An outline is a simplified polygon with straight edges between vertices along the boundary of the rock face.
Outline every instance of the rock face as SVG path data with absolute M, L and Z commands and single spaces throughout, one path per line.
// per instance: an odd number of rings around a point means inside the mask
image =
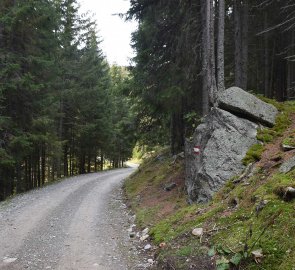
M 283 173 L 287 173 L 291 171 L 291 170 L 295 168 L 295 156 L 291 158 L 282 164 L 279 169 L 279 172 Z
M 232 87 L 222 92 L 219 96 L 218 108 L 212 108 L 211 112 L 205 117 L 203 121 L 197 128 L 193 136 L 192 141 L 187 141 L 185 147 L 186 169 L 186 184 L 190 202 L 206 202 L 211 199 L 212 195 L 217 191 L 232 177 L 241 174 L 245 167 L 242 163 L 242 161 L 250 147 L 258 142 L 256 138 L 257 132 L 258 124 L 262 124 L 270 126 L 274 126 L 278 110 L 273 106 L 262 101 L 251 94 L 244 91 L 237 87 Z M 290 165 L 280 168 L 285 170 Z
M 214 107 L 209 114 L 204 119 L 201 125 L 197 128 L 192 141 L 186 143 L 186 185 L 190 200 L 198 202 L 205 202 L 211 199 L 212 195 L 222 187 L 227 180 L 243 171 L 245 167 L 241 162 L 250 147 L 257 142 L 256 136 L 258 126 L 250 121 L 236 116 L 226 111 Z
M 253 95 L 237 87 L 232 87 L 222 92 L 219 96 L 219 107 L 234 114 L 242 115 L 244 117 L 259 122 L 268 126 L 272 126 L 275 124 L 275 120 L 278 113 L 278 110 L 272 105 L 264 102 Z

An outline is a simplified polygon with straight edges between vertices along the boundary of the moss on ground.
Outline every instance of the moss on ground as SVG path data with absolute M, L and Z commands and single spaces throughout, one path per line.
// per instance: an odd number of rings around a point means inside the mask
M 294 248 L 295 226 L 295 202 L 285 202 L 277 194 L 277 189 L 282 187 L 295 186 L 295 172 L 294 170 L 288 174 L 276 174 L 268 179 L 264 178 L 264 173 L 258 172 L 250 180 L 250 185 L 243 186 L 243 183 L 237 184 L 235 188 L 230 191 L 226 188 L 218 193 L 215 197 L 224 197 L 225 192 L 228 198 L 222 201 L 218 200 L 214 200 L 211 204 L 203 205 L 196 205 L 185 207 L 152 227 L 151 234 L 156 244 L 163 242 L 170 243 L 171 246 L 178 245 L 178 249 L 174 251 L 175 256 L 185 256 L 190 257 L 191 251 L 191 241 L 200 248 L 201 245 L 198 238 L 191 235 L 192 229 L 198 227 L 204 228 L 205 232 L 202 245 L 209 241 L 210 246 L 221 246 L 223 249 L 230 250 L 230 253 L 221 255 L 230 259 L 239 253 L 243 253 L 247 246 L 247 257 L 243 259 L 243 269 L 264 269 L 268 270 L 279 269 L 293 269 L 295 252 Z M 251 255 L 251 251 L 261 249 L 264 257 L 260 264 L 255 263 Z M 233 210 L 229 203 L 232 198 L 238 198 L 238 204 Z M 187 244 L 179 245 L 178 239 L 186 234 Z M 263 202 L 267 203 L 260 208 L 259 205 Z
M 186 200 L 183 187 L 183 181 L 184 168 L 183 159 L 179 159 L 175 161 L 169 152 L 169 150 L 164 148 L 144 160 L 137 171 L 125 182 L 124 187 L 126 195 L 130 205 L 137 217 L 137 223 L 142 228 L 151 224 L 156 224 L 164 217 L 166 212 L 163 213 L 163 208 L 176 209 L 181 208 L 186 204 Z M 169 192 L 164 191 L 165 185 L 176 181 L 180 181 L 182 185 L 178 185 L 173 191 Z
M 288 137 L 284 139 L 282 143 L 284 144 L 282 145 L 286 145 L 290 146 L 295 147 L 295 135 L 291 135 L 291 136 Z M 292 132 L 295 134 L 295 130 Z
M 282 191 L 287 187 L 295 187 L 295 170 L 285 174 L 258 167 L 250 179 L 237 183 L 233 182 L 236 178 L 231 179 L 215 196 L 211 202 L 207 204 L 184 205 L 185 193 L 179 193 L 180 208 L 172 212 L 163 219 L 155 218 L 160 208 L 149 208 L 147 215 L 144 211 L 142 216 L 152 216 L 142 222 L 152 224 L 150 232 L 155 244 L 165 242 L 168 247 L 157 251 L 159 261 L 167 261 L 167 258 L 173 258 L 173 269 L 189 269 L 188 258 L 191 263 L 194 257 L 205 256 L 214 247 L 214 259 L 219 259 L 218 263 L 229 264 L 231 269 L 256 270 L 260 269 L 269 270 L 295 270 L 295 249 L 294 245 L 295 233 L 295 200 L 287 202 L 282 199 Z M 146 161 L 138 173 L 128 180 L 126 187 L 129 198 L 133 199 L 145 189 L 149 190 L 154 186 L 159 186 L 176 170 L 180 170 L 181 165 L 171 166 L 171 157 L 158 162 L 154 159 Z M 295 111 L 295 101 L 282 104 L 271 101 L 280 111 L 276 125 L 272 128 L 262 129 L 258 134 L 258 138 L 265 144 L 270 143 L 279 138 L 282 142 L 289 141 L 293 136 L 283 137 L 285 131 L 290 125 L 290 113 Z M 259 144 L 252 147 L 244 160 L 245 164 L 259 160 L 262 153 L 265 149 L 263 145 Z M 192 229 L 199 227 L 204 228 L 204 233 L 201 239 L 192 235 Z M 250 252 L 261 249 L 263 255 L 261 259 L 255 261 Z M 238 268 L 228 261 L 238 261 Z M 140 216 L 140 211 L 137 204 L 132 202 Z M 280 151 L 279 155 L 284 158 L 284 153 Z
M 259 161 L 264 150 L 263 145 L 273 142 L 274 140 L 283 135 L 283 134 L 291 124 L 290 116 L 295 110 L 295 102 L 290 102 L 280 103 L 274 100 L 259 96 L 262 100 L 267 102 L 275 106 L 279 111 L 274 127 L 270 128 L 264 127 L 259 129 L 257 135 L 257 139 L 263 144 L 256 144 L 251 147 L 248 151 L 243 161 L 244 165 L 247 165 L 253 162 Z M 295 141 L 294 137 L 286 138 L 286 142 L 291 143 L 288 145 L 295 145 Z
M 244 165 L 248 165 L 249 164 L 260 160 L 263 152 L 264 152 L 264 146 L 261 144 L 254 144 L 247 152 L 245 158 L 244 156 L 243 163 Z

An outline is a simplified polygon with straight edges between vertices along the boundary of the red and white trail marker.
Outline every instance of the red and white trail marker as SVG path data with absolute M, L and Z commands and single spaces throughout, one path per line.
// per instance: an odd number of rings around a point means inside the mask
M 200 153 L 200 146 L 196 146 L 193 148 L 193 152 L 197 155 L 201 154 Z

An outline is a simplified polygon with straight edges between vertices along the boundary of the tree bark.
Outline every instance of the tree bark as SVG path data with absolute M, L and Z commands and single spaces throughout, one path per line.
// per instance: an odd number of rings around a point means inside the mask
M 184 131 L 183 114 L 180 112 L 173 112 L 171 116 L 171 151 L 173 155 L 183 151 L 184 143 Z
M 64 176 L 68 176 L 68 170 L 69 170 L 68 166 L 69 168 L 68 163 L 68 145 L 66 144 L 65 143 L 63 151 L 64 155 L 63 161 L 64 165 L 63 163 L 64 171 Z
M 46 171 L 46 154 L 45 145 L 43 144 L 41 152 L 41 173 L 42 171 L 41 175 L 42 187 L 45 183 Z
M 58 135 L 60 141 L 62 141 L 63 131 L 63 110 L 64 112 L 63 99 L 61 95 L 60 100 L 60 116 L 59 120 Z M 56 161 L 57 177 L 60 178 L 61 176 L 61 153 L 58 153 L 58 157 Z
M 103 153 L 101 153 L 100 160 L 100 170 L 103 171 L 104 161 L 104 157 Z
M 241 7 L 240 0 L 234 0 L 234 27 L 235 55 L 235 85 L 239 87 L 242 87 L 242 58 L 241 54 L 242 50 L 241 37 Z
M 210 7 L 211 3 L 211 0 L 202 0 L 201 3 L 202 25 L 202 76 L 203 80 L 202 93 L 202 114 L 204 115 L 208 114 L 209 110 L 209 103 L 210 81 L 209 58 L 210 50 L 210 25 L 211 17 L 210 13 L 211 11 Z
M 243 1 L 243 4 L 241 4 L 241 0 L 234 0 L 234 11 L 235 45 L 235 85 L 245 90 L 247 89 L 248 73 L 248 19 L 249 7 L 247 1 Z
M 216 68 L 215 45 L 215 27 L 214 21 L 215 21 L 214 17 L 215 15 L 214 4 L 214 0 L 210 0 L 210 7 L 209 5 L 210 11 L 210 18 L 209 33 L 210 39 L 209 37 L 210 50 L 209 54 L 210 72 L 210 76 L 209 81 L 210 79 L 209 98 L 209 104 L 212 106 L 216 106 L 217 98 Z
M 243 1 L 243 6 L 242 12 L 243 10 L 242 19 L 242 89 L 247 90 L 248 74 L 248 41 L 249 21 L 248 19 L 249 15 L 249 6 L 248 1 Z
M 87 173 L 90 173 L 91 171 L 91 156 L 92 155 L 88 154 L 87 163 Z
M 224 39 L 225 19 L 225 4 L 224 0 L 219 0 L 218 3 L 219 13 L 218 11 L 219 16 L 218 21 L 218 34 L 217 55 L 217 88 L 219 92 L 225 90 L 224 75 Z
M 295 79 L 294 72 L 295 66 L 294 62 L 295 56 L 294 58 L 295 52 L 294 46 L 295 42 L 295 34 L 294 30 L 293 30 L 290 35 L 290 41 L 291 47 L 288 54 L 287 65 L 288 72 L 287 73 L 287 88 L 286 95 L 285 99 L 293 99 L 295 96 Z
M 269 34 L 268 32 L 264 34 L 264 94 L 265 96 L 270 98 L 271 97 L 270 90 L 270 85 L 269 87 L 270 79 L 270 64 L 269 45 Z M 267 29 L 268 25 L 268 19 L 267 12 L 265 12 L 264 15 L 264 29 Z

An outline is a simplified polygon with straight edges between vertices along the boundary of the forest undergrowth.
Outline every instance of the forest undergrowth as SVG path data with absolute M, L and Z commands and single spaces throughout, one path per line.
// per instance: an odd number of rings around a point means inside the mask
M 157 261 L 156 269 L 246 269 L 289 270 L 294 269 L 295 257 L 294 240 L 295 234 L 295 201 L 286 199 L 282 193 L 285 188 L 290 187 L 295 188 L 295 173 L 294 169 L 287 173 L 280 173 L 279 168 L 281 164 L 295 154 L 295 150 L 284 151 L 282 145 L 287 142 L 294 141 L 295 127 L 295 102 L 274 103 L 281 110 L 274 128 L 264 128 L 258 132 L 258 137 L 262 143 L 262 148 L 258 152 L 250 148 L 244 161 L 245 164 L 253 163 L 255 168 L 252 175 L 238 182 L 239 176 L 230 179 L 224 187 L 218 192 L 210 203 L 187 205 L 184 178 L 184 160 L 178 156 L 177 158 L 171 156 L 168 151 L 162 151 L 145 160 L 136 173 L 128 179 L 125 185 L 125 189 L 129 205 L 136 214 L 136 221 L 139 228 L 149 227 L 151 239 L 156 247 L 153 255 Z M 173 182 L 177 187 L 171 191 L 166 191 L 165 187 Z M 191 233 L 195 229 L 201 229 L 201 235 L 196 236 Z

